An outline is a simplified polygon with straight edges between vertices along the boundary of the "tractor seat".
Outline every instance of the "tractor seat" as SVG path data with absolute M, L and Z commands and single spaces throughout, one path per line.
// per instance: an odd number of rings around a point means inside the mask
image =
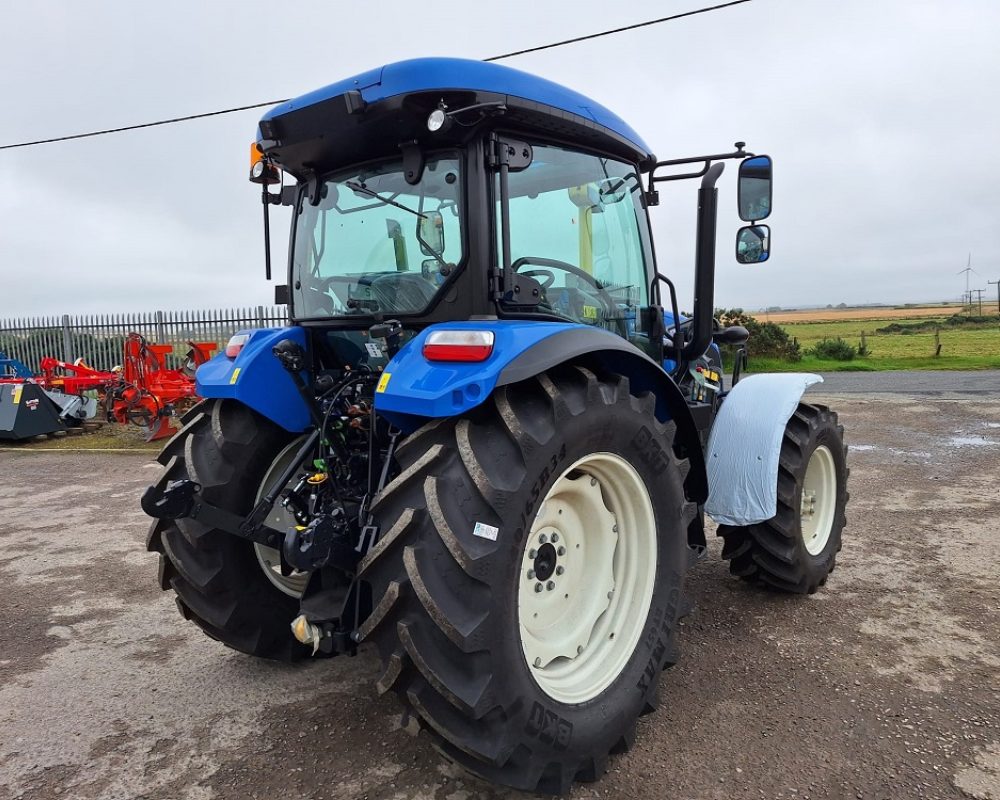
M 724 328 L 718 329 L 713 332 L 713 339 L 716 344 L 723 345 L 742 345 L 746 343 L 749 337 L 749 332 L 744 326 L 734 325 Z

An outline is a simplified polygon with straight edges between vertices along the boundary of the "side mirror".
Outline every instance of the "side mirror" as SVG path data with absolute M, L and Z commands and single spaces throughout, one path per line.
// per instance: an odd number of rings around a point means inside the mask
M 770 156 L 753 156 L 742 161 L 739 169 L 738 192 L 738 212 L 740 219 L 750 222 L 766 219 L 771 214 L 772 184 L 772 162 Z
M 736 261 L 741 264 L 761 263 L 769 259 L 769 252 L 770 228 L 766 225 L 749 225 L 739 229 L 736 240 Z
M 417 224 L 417 238 L 420 244 L 421 253 L 426 256 L 442 255 L 445 248 L 445 240 L 443 215 L 438 211 L 424 211 L 422 217 L 418 217 Z

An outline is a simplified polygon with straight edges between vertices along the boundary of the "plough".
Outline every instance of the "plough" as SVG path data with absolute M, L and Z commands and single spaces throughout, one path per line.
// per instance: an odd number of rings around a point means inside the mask
M 191 404 L 196 400 L 194 374 L 198 366 L 209 360 L 217 346 L 215 342 L 189 342 L 190 347 L 182 367 L 176 369 L 166 368 L 166 356 L 174 351 L 171 345 L 148 344 L 139 334 L 129 334 L 124 346 L 124 362 L 117 382 L 105 389 L 103 397 L 107 420 L 123 424 L 130 423 L 149 430 L 147 441 L 169 438 L 173 433 L 168 419 L 176 414 L 179 405 Z
M 196 400 L 194 376 L 196 368 L 209 359 L 217 345 L 213 342 L 189 342 L 190 349 L 181 368 L 167 368 L 166 356 L 174 351 L 172 345 L 150 344 L 139 333 L 129 333 L 124 344 L 122 365 L 107 371 L 93 369 L 81 360 L 69 363 L 47 356 L 40 361 L 40 374 L 34 377 L 21 362 L 0 356 L 0 439 L 22 439 L 75 426 L 96 415 L 99 402 L 107 421 L 135 425 L 149 430 L 147 441 L 166 438 L 173 434 L 168 420 L 184 406 Z

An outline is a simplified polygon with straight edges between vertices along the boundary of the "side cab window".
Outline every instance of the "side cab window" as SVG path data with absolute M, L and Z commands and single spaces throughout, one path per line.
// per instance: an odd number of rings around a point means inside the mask
M 649 303 L 649 277 L 652 271 L 647 223 L 641 200 L 642 186 L 635 166 L 608 158 L 545 145 L 534 145 L 534 158 L 527 169 L 509 174 L 511 246 L 511 260 L 523 274 L 530 275 L 543 286 L 543 299 L 535 311 L 590 325 L 600 326 L 631 339 L 635 333 L 639 309 Z M 538 258 L 548 263 L 531 263 Z

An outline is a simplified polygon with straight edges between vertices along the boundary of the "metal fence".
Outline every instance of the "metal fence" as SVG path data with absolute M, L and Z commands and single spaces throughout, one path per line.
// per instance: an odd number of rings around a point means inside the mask
M 187 342 L 214 342 L 221 348 L 236 330 L 247 328 L 277 327 L 287 324 L 287 310 L 284 306 L 245 308 L 191 311 L 137 313 L 7 319 L 0 319 L 0 351 L 20 360 L 37 372 L 41 358 L 48 356 L 70 363 L 79 358 L 94 369 L 109 370 L 122 362 L 123 343 L 129 332 L 139 333 L 151 343 L 173 345 L 176 361 L 168 366 L 180 366 L 188 348 Z

